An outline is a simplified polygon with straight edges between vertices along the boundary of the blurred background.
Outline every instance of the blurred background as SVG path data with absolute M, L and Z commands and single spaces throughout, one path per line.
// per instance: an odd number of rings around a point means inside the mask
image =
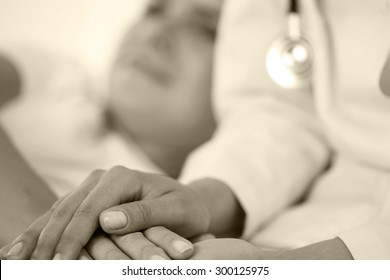
M 19 0 L 0 0 L 0 50 L 8 46 L 25 44 L 74 57 L 82 62 L 92 75 L 97 79 L 105 73 L 123 33 L 129 25 L 135 21 L 143 10 L 147 0 Z

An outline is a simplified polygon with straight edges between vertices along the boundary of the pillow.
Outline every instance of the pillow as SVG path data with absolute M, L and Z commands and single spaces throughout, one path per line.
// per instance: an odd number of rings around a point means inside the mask
M 5 46 L 18 44 L 38 47 L 67 56 L 73 56 L 82 61 L 88 72 L 90 72 L 95 81 L 101 81 L 105 76 L 109 65 L 122 35 L 132 22 L 136 20 L 145 6 L 146 0 L 36 0 L 32 1 L 22 0 L 0 0 L 0 49 Z

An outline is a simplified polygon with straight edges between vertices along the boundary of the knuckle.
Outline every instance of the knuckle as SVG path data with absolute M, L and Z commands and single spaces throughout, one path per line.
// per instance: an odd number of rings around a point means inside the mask
M 114 178 L 118 177 L 122 177 L 125 178 L 125 179 L 129 185 L 133 186 L 137 186 L 141 185 L 142 181 L 142 178 L 141 173 L 134 170 L 129 169 L 123 166 L 114 166 L 109 170 L 110 176 L 114 177 Z
M 76 218 L 81 217 L 87 217 L 91 215 L 91 213 L 88 209 L 88 208 L 83 207 L 79 207 L 75 212 L 73 216 Z
M 65 217 L 69 214 L 69 210 L 65 207 L 58 206 L 53 209 L 51 214 L 51 218 L 57 219 L 58 218 L 60 219 Z
M 97 220 L 99 219 L 99 216 L 95 213 L 94 212 L 91 205 L 82 203 L 84 204 L 80 205 L 74 213 L 73 216 L 75 218 L 85 218 Z
M 136 207 L 134 211 L 131 211 L 131 213 L 130 220 L 134 221 L 136 223 L 141 227 L 146 227 L 151 219 L 152 215 L 152 212 L 149 206 L 145 204 L 141 203 L 138 204 L 137 203 L 135 207 Z
M 109 170 L 109 173 L 116 174 L 121 174 L 131 172 L 133 171 L 125 167 L 120 165 L 117 165 L 113 167 Z

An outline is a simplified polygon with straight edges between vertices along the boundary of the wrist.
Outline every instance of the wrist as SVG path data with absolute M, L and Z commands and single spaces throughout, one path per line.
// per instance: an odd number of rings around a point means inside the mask
M 201 232 L 196 233 L 198 234 L 211 233 L 210 230 L 211 225 L 212 221 L 211 214 L 211 209 L 209 208 L 201 188 L 198 187 L 198 183 L 194 183 L 187 186 L 190 192 L 192 192 L 192 196 L 191 196 L 195 202 L 195 207 L 193 208 L 197 211 L 191 211 L 192 215 L 193 215 L 197 212 L 196 216 L 199 217 L 200 222 L 200 226 Z M 190 217 L 194 220 L 194 216 Z
M 200 201 L 204 203 L 206 209 L 209 227 L 208 228 L 208 232 L 220 237 L 236 237 L 240 235 L 242 231 L 245 217 L 245 214 L 242 208 L 234 194 L 226 184 L 216 179 L 206 178 L 208 179 L 203 179 L 193 182 L 187 186 L 196 193 Z

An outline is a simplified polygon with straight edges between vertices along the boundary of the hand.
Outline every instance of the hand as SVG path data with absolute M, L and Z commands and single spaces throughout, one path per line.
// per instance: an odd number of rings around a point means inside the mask
M 23 234 L 13 242 L 15 246 L 21 243 L 27 252 L 34 248 L 31 258 L 38 259 L 74 259 L 78 257 L 82 249 L 87 243 L 99 225 L 99 220 L 104 231 L 110 234 L 120 235 L 140 231 L 158 225 L 163 225 L 185 237 L 191 237 L 206 232 L 209 226 L 209 213 L 201 198 L 190 188 L 184 187 L 172 179 L 163 176 L 133 171 L 122 167 L 115 167 L 108 171 L 96 171 L 76 190 L 55 204 L 40 220 L 35 223 Z M 18 260 L 23 254 L 24 250 L 20 255 L 11 257 Z
M 109 236 L 98 230 L 97 234 L 94 235 L 85 247 L 90 256 L 94 259 L 99 260 L 118 260 L 122 259 L 151 260 L 188 259 L 193 253 L 193 246 L 190 242 L 165 228 L 160 226 L 147 229 L 143 232 L 139 232 L 122 235 L 113 235 Z
M 156 260 L 165 260 L 172 259 L 179 260 L 189 258 L 193 253 L 193 245 L 185 239 L 163 227 L 152 227 L 143 232 L 132 233 L 121 236 L 110 236 L 99 230 L 94 235 L 87 244 L 85 253 L 83 255 L 83 259 L 108 260 L 114 260 L 133 259 L 137 260 L 141 259 Z M 191 239 L 192 244 L 193 243 L 215 238 L 212 234 L 204 234 Z
M 163 227 L 152 227 L 143 232 L 139 232 L 123 235 L 113 235 L 109 236 L 100 230 L 97 230 L 83 250 L 82 250 L 78 259 L 85 260 L 91 259 L 100 260 L 113 260 L 136 259 L 164 260 L 173 259 L 187 259 L 193 254 L 193 247 L 192 243 Z M 20 248 L 20 236 L 11 244 L 9 244 L 0 249 L 0 259 L 4 260 L 9 259 L 30 259 L 34 250 L 34 246 L 23 246 L 17 257 L 13 254 Z M 197 240 L 204 240 L 211 237 L 208 234 L 197 238 Z M 31 239 L 29 241 L 30 245 L 36 243 L 39 236 L 37 234 L 35 240 Z M 36 229 L 41 224 L 39 220 L 34 224 Z M 17 249 L 12 250 L 13 246 Z
M 245 241 L 238 239 L 216 239 L 203 241 L 195 244 L 195 252 L 191 258 L 194 260 L 220 259 L 246 259 L 281 260 L 354 260 L 348 249 L 342 240 L 338 238 L 317 242 L 304 247 L 288 250 L 263 250 Z
M 237 260 L 241 259 L 246 260 L 265 259 L 266 257 L 264 253 L 260 249 L 249 243 L 243 240 L 239 239 L 209 239 L 211 240 L 202 241 L 195 244 L 195 252 L 191 258 L 191 260 Z

